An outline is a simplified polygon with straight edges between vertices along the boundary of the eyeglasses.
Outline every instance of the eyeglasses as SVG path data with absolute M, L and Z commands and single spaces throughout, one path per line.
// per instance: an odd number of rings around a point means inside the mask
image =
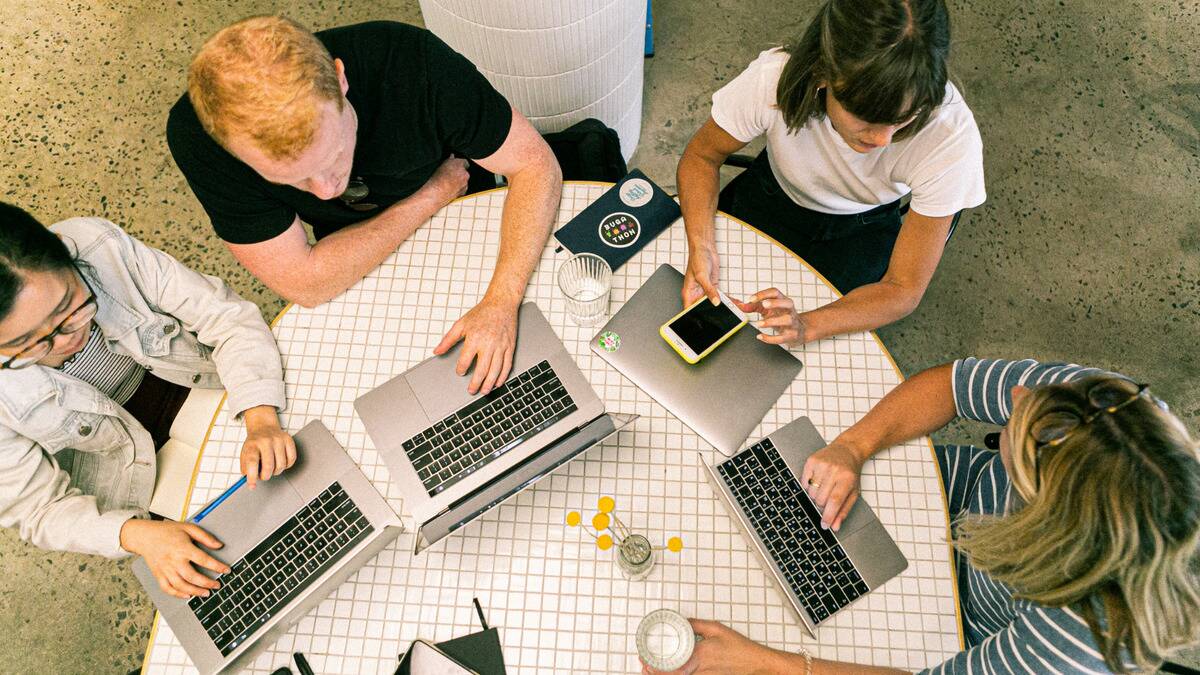
M 371 211 L 379 208 L 377 204 L 368 202 L 360 201 L 369 196 L 370 191 L 369 188 L 361 178 L 351 178 L 346 189 L 338 198 L 344 205 L 356 211 L 363 212 Z
M 52 351 L 55 338 L 60 335 L 73 335 L 88 326 L 95 317 L 98 311 L 97 297 L 81 273 L 79 277 L 88 289 L 89 295 L 85 301 L 60 322 L 56 328 L 28 347 L 22 350 L 6 361 L 0 364 L 0 370 L 7 369 L 20 369 L 36 363 Z
M 1148 392 L 1149 384 L 1136 384 L 1136 391 L 1130 391 L 1131 382 L 1126 380 L 1107 380 L 1093 385 L 1087 392 L 1087 401 L 1096 410 L 1082 417 L 1073 412 L 1063 411 L 1054 411 L 1045 414 L 1032 424 L 1029 432 L 1038 444 L 1038 449 L 1045 447 L 1055 447 L 1062 444 L 1081 427 L 1087 425 L 1103 414 L 1111 414 L 1129 405 Z M 999 450 L 1000 433 L 987 433 L 984 439 L 985 447 L 992 450 Z M 1156 405 L 1165 408 L 1165 404 L 1154 398 Z
M 1148 393 L 1149 384 L 1135 384 L 1127 380 L 1109 379 L 1095 384 L 1086 391 L 1087 402 L 1095 411 L 1081 417 L 1076 413 L 1062 410 L 1045 413 L 1031 424 L 1029 433 L 1036 443 L 1033 461 L 1034 492 L 1040 491 L 1040 472 L 1039 467 L 1041 452 L 1044 448 L 1060 446 L 1081 428 L 1089 424 L 1102 415 L 1114 413 L 1130 405 Z M 1163 404 L 1155 399 L 1156 404 L 1163 408 Z M 1137 388 L 1131 392 L 1131 387 Z
M 1081 417 L 1076 413 L 1062 410 L 1045 413 L 1031 424 L 1029 433 L 1037 443 L 1039 449 L 1046 447 L 1056 447 L 1062 444 L 1080 429 L 1104 414 L 1112 414 L 1132 404 L 1148 392 L 1148 384 L 1135 384 L 1126 380 L 1110 379 L 1094 384 L 1086 393 L 1088 403 L 1095 411 Z M 1131 392 L 1131 387 L 1137 388 Z

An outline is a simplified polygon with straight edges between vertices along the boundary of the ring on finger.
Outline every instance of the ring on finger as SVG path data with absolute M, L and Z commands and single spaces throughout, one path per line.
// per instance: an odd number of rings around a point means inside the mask
M 815 480 L 810 478 L 808 482 L 809 485 L 819 490 L 821 486 L 819 482 Z

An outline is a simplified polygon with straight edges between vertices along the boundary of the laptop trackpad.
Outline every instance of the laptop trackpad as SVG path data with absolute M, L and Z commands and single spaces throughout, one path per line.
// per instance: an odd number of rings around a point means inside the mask
M 217 559 L 228 564 L 240 559 L 260 541 L 295 513 L 304 503 L 297 492 L 283 476 L 276 476 L 268 481 L 259 481 L 252 491 L 247 485 L 239 489 L 199 523 L 199 526 L 217 538 L 224 546 L 209 552 Z
M 442 356 L 436 356 L 426 360 L 403 375 L 423 410 L 431 423 L 439 420 L 469 403 L 475 397 L 468 393 L 467 389 L 474 367 L 463 376 L 457 376 L 456 368 L 462 345 L 461 341 L 454 349 Z

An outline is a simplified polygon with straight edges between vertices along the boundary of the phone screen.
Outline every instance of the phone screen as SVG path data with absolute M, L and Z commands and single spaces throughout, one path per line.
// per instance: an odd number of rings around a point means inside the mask
M 741 323 L 741 319 L 723 302 L 715 307 L 709 300 L 704 300 L 689 311 L 670 323 L 669 328 L 696 354 L 701 354 L 713 344 Z

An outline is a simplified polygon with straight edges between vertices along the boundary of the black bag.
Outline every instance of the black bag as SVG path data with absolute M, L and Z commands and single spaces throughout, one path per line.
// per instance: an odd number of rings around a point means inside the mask
M 543 135 L 560 165 L 564 180 L 585 180 L 609 182 L 616 182 L 627 174 L 627 168 L 621 152 L 620 141 L 616 132 L 597 119 L 588 118 L 575 124 L 565 130 Z

